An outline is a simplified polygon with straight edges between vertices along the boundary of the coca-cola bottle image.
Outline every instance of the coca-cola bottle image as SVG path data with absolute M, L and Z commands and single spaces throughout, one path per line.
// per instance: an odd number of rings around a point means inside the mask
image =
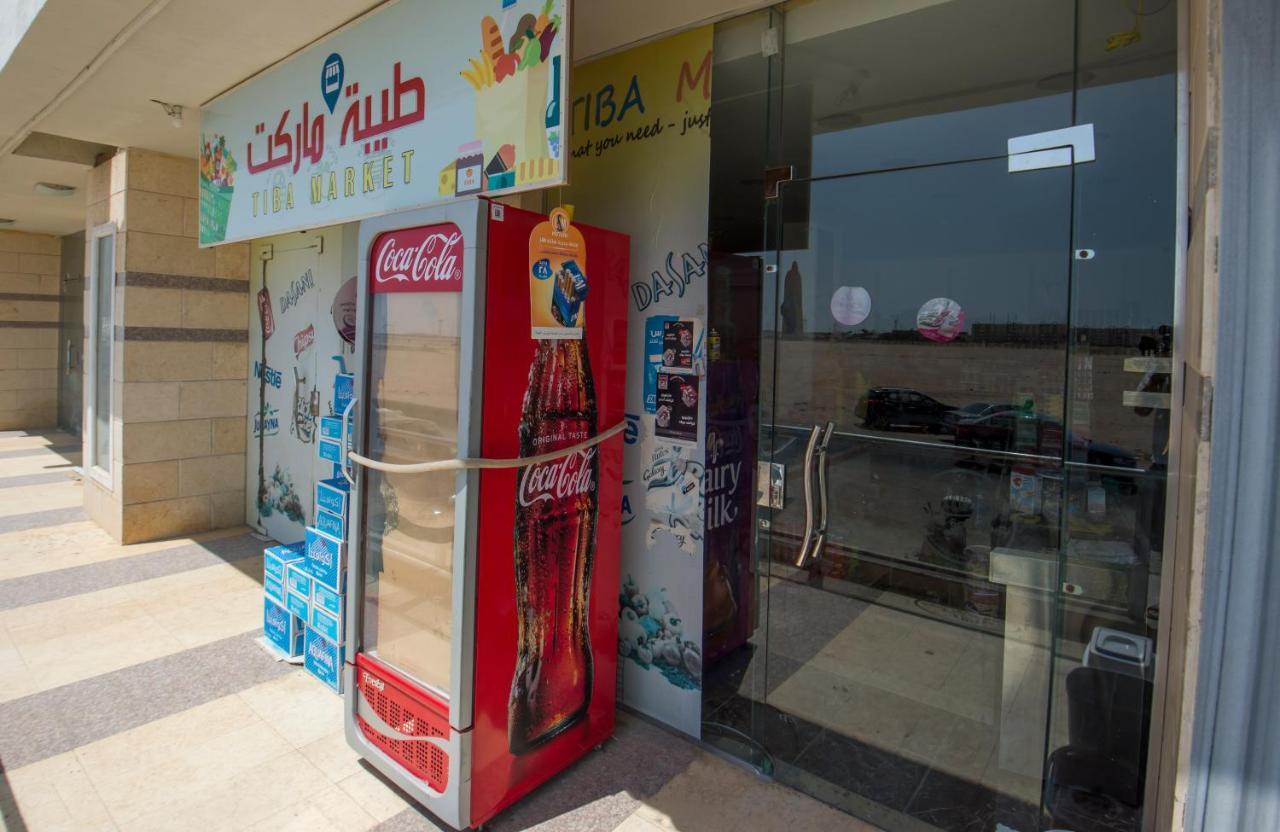
M 530 750 L 583 719 L 592 694 L 593 670 L 588 621 L 592 565 L 596 543 L 598 458 L 595 446 L 540 464 L 521 467 L 518 472 L 514 548 L 518 629 L 517 656 L 509 700 L 509 748 L 516 756 Z M 537 456 L 583 442 L 596 434 L 597 406 L 585 340 L 540 340 L 531 366 L 519 430 L 520 457 Z

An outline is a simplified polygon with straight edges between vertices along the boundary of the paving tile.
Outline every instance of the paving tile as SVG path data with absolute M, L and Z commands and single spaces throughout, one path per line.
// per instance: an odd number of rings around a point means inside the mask
M 181 546 L 118 559 L 94 563 L 0 581 L 0 611 L 139 582 L 180 572 L 225 563 L 230 563 L 261 555 L 264 543 L 247 534 Z
M 86 519 L 86 515 L 82 506 L 75 505 L 62 508 L 56 508 L 9 515 L 0 517 L 0 534 L 5 534 L 62 525 L 79 522 Z
M 52 456 L 77 456 L 81 453 L 82 447 L 78 442 L 74 444 L 54 445 L 48 445 L 36 447 L 6 449 L 0 451 L 0 460 L 6 460 L 47 455 Z
M 377 826 L 377 821 L 357 805 L 353 799 L 338 787 L 332 786 L 280 810 L 247 828 L 248 832 L 364 832 Z
M 113 832 L 117 829 L 101 799 L 74 754 L 63 753 L 27 767 L 5 772 L 4 779 L 11 796 L 7 801 L 0 795 L 0 808 L 3 812 L 3 822 L 0 827 L 15 830 L 27 829 L 33 832 Z
M 303 676 L 295 667 L 273 660 L 255 642 L 252 635 L 242 635 L 0 704 L 0 760 L 7 771 L 180 713 L 284 675 Z M 158 742 L 166 732 L 160 730 L 156 736 Z
M 383 778 L 371 768 L 361 765 L 358 772 L 342 780 L 337 784 L 340 789 L 353 799 L 358 806 L 380 823 L 389 820 L 402 812 L 411 805 L 411 801 L 399 789 Z
M 832 731 L 825 731 L 812 742 L 794 763 L 796 767 L 809 772 L 839 787 L 872 800 L 890 809 L 900 810 L 908 804 L 928 770 L 926 766 L 893 753 Z
M 70 482 L 72 475 L 68 472 L 57 471 L 44 473 L 0 477 L 0 489 L 8 489 L 53 483 Z
M 247 702 L 254 712 L 296 748 L 307 746 L 332 734 L 335 728 L 341 730 L 343 723 L 343 699 L 305 672 L 296 672 L 283 675 L 278 679 L 243 690 L 238 695 Z
M 1037 807 L 963 778 L 959 778 L 938 770 L 933 770 L 928 773 L 905 809 L 909 815 L 947 832 L 991 832 L 1000 822 L 1014 829 L 1038 829 L 1039 815 Z
M 508 832 L 536 828 L 573 829 L 611 829 L 636 809 L 640 800 L 656 793 L 675 776 L 686 769 L 699 752 L 692 744 L 643 720 L 622 714 L 612 737 L 601 750 L 590 752 L 562 773 L 493 821 L 490 825 L 495 832 Z
M 658 793 L 644 801 L 645 805 L 636 812 L 639 817 L 662 830 L 680 830 L 684 832 L 737 832 L 748 829 L 754 832 L 795 832 L 799 830 L 823 830 L 827 832 L 873 832 L 873 827 L 798 792 L 775 783 L 764 781 L 741 767 L 702 753 L 697 757 L 686 771 L 674 778 Z

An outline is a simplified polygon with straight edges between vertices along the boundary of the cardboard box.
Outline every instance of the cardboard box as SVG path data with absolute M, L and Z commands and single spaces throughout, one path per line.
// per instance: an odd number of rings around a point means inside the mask
M 347 517 L 347 512 L 350 488 L 348 482 L 340 474 L 332 479 L 319 481 L 316 485 L 316 498 L 315 502 L 318 509 L 323 509 L 343 517 Z
M 349 373 L 338 373 L 335 378 L 334 387 L 333 410 L 335 415 L 341 416 L 344 412 L 354 396 L 354 375 Z
M 337 440 L 320 439 L 317 444 L 317 451 L 319 458 L 337 464 L 342 459 L 341 445 Z
M 345 620 L 345 599 L 343 595 L 313 581 L 311 603 L 312 609 L 320 609 L 341 622 Z
M 343 665 L 345 660 L 345 651 L 342 646 L 314 632 L 308 628 L 305 635 L 304 668 L 328 687 L 338 693 L 342 692 Z
M 326 534 L 313 526 L 307 526 L 306 531 L 306 552 L 305 569 L 314 580 L 340 594 L 344 589 L 346 558 L 346 544 L 341 540 Z
M 345 540 L 345 523 L 342 516 L 320 509 L 316 510 L 315 527 L 322 532 L 338 539 Z
M 342 440 L 342 420 L 340 416 L 323 416 L 319 418 L 320 437 L 325 439 Z
M 343 623 L 340 619 L 313 605 L 311 609 L 311 615 L 308 621 L 308 627 L 315 630 L 318 634 L 335 643 L 342 644 L 344 640 L 344 628 Z
M 279 605 L 285 605 L 285 590 L 283 582 L 268 574 L 264 574 L 264 597 L 272 600 Z
M 284 606 L 290 614 L 300 619 L 304 622 L 308 620 L 310 616 L 310 608 L 309 597 L 286 591 L 285 602 Z
M 283 584 L 286 579 L 286 568 L 289 563 L 301 561 L 304 557 L 305 541 L 300 541 L 293 543 L 271 547 L 264 550 L 264 577 L 270 577 Z
M 312 580 L 305 568 L 305 561 L 299 560 L 288 564 L 286 575 L 286 591 L 296 594 L 310 601 Z
M 264 634 L 268 642 L 291 658 L 303 655 L 305 626 L 302 621 L 293 616 L 284 608 L 267 598 L 264 602 L 264 617 L 263 622 Z

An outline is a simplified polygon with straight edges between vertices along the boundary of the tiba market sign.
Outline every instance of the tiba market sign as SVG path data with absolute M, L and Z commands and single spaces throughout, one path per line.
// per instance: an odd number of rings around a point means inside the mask
M 499 194 L 563 184 L 566 172 L 562 107 L 567 106 L 569 22 L 566 0 L 400 0 L 304 50 L 203 107 L 199 153 L 200 243 L 205 246 L 337 223 L 473 194 Z

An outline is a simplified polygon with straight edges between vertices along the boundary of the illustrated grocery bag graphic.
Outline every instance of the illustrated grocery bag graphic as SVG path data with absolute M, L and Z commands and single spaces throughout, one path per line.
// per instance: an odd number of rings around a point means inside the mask
M 460 73 L 475 91 L 475 139 L 461 148 L 453 183 L 448 166 L 441 170 L 439 192 L 461 194 L 483 190 L 493 191 L 545 181 L 560 175 L 561 165 L 553 154 L 548 132 L 558 136 L 561 123 L 558 107 L 562 77 L 558 69 L 564 45 L 561 16 L 556 12 L 557 0 L 546 0 L 539 14 L 528 13 L 518 18 L 504 17 L 502 24 L 488 15 L 480 21 L 481 50 Z M 487 181 L 475 183 L 476 161 Z M 552 91 L 553 66 L 556 89 Z M 463 182 L 463 171 L 470 177 Z
M 504 144 L 514 143 L 517 163 L 549 157 L 549 146 L 546 135 L 545 118 L 550 71 L 547 63 L 540 64 L 505 78 L 502 82 L 482 88 L 476 92 L 476 137 L 482 143 L 486 161 L 492 159 Z
M 220 242 L 225 239 L 234 190 L 234 175 L 237 166 L 223 136 L 202 139 L 200 161 L 200 243 L 205 244 Z

